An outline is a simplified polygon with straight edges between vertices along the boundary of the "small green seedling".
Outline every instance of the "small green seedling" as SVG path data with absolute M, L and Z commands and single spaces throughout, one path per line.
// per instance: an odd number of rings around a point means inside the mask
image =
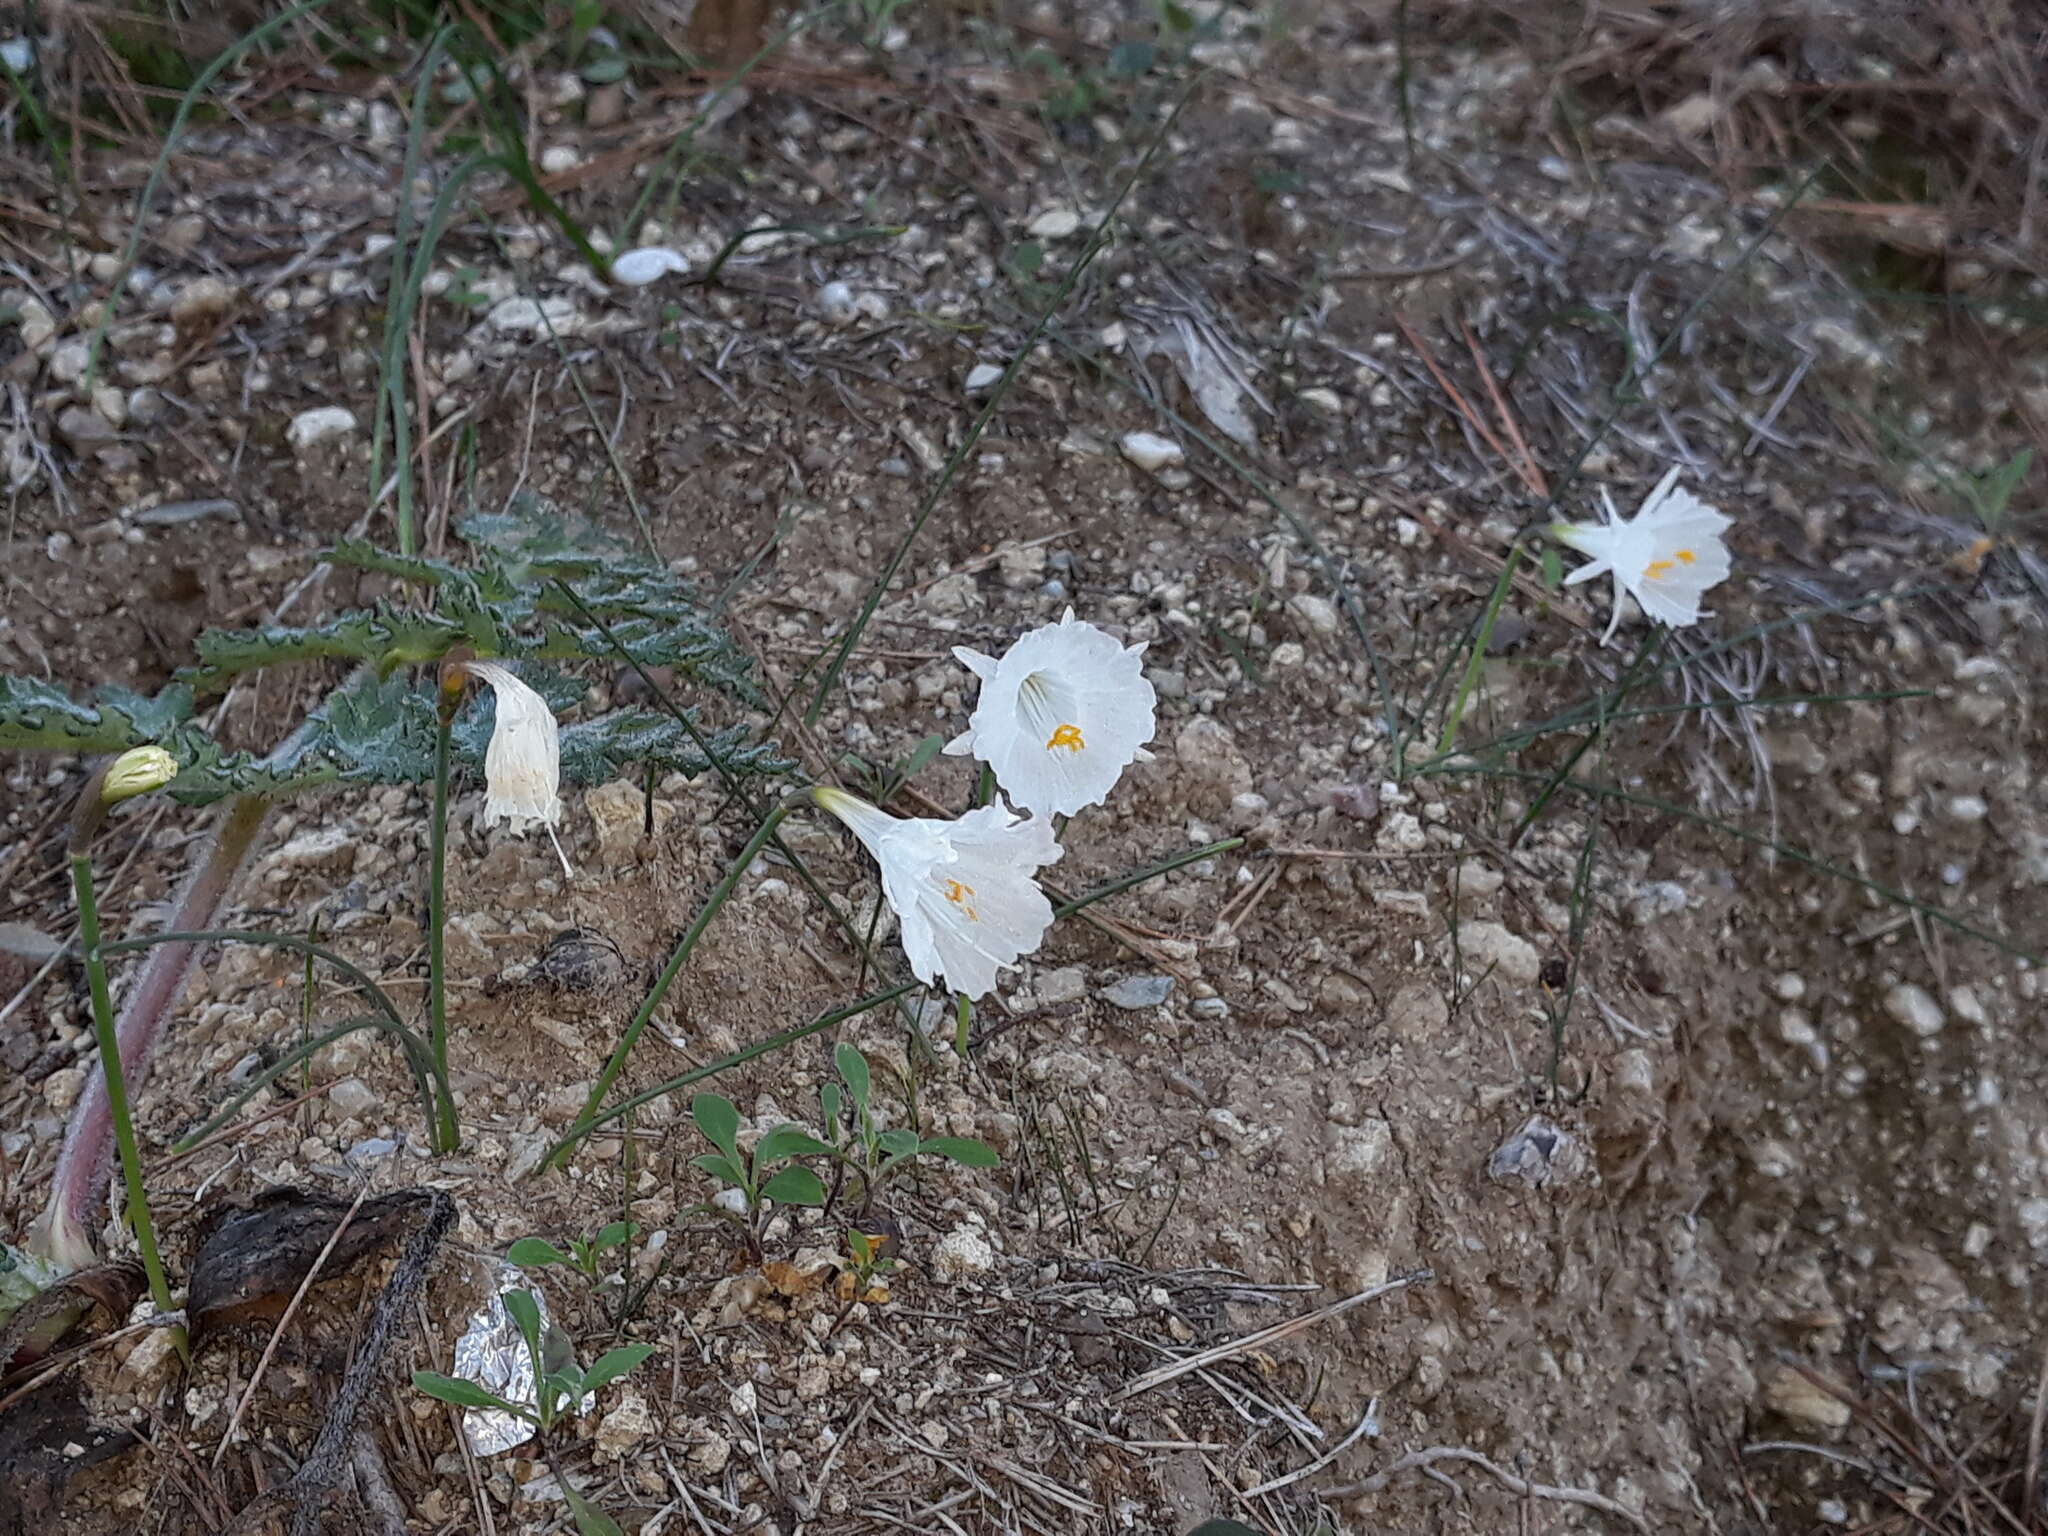
M 556 1265 L 572 1268 L 594 1282 L 599 1278 L 599 1264 L 605 1252 L 628 1245 L 638 1233 L 637 1225 L 624 1221 L 615 1221 L 601 1228 L 589 1238 L 571 1238 L 567 1253 L 546 1240 L 533 1237 L 518 1239 L 508 1249 L 505 1256 L 509 1262 L 521 1268 L 541 1268 Z
M 971 1138 L 949 1137 L 922 1139 L 906 1128 L 882 1129 L 873 1114 L 871 1072 L 865 1056 L 852 1044 L 842 1043 L 835 1050 L 835 1064 L 845 1087 L 828 1082 L 819 1094 L 825 1122 L 839 1136 L 843 1115 L 848 1122 L 838 1145 L 826 1150 L 861 1180 L 861 1208 L 873 1206 L 886 1182 L 912 1160 L 921 1156 L 939 1157 L 970 1167 L 994 1167 L 1000 1162 L 998 1154 L 984 1143 Z
M 699 1132 L 719 1150 L 691 1158 L 691 1164 L 723 1186 L 707 1208 L 741 1225 L 751 1253 L 759 1258 L 761 1233 L 772 1205 L 822 1207 L 826 1198 L 825 1187 L 815 1172 L 790 1161 L 801 1156 L 831 1156 L 834 1150 L 799 1125 L 787 1122 L 760 1135 L 750 1160 L 737 1149 L 739 1114 L 733 1102 L 717 1094 L 698 1094 L 691 1101 L 691 1116 Z
M 845 1235 L 849 1255 L 851 1259 L 852 1295 L 857 1298 L 867 1295 L 877 1280 L 884 1278 L 896 1268 L 896 1260 L 892 1257 L 886 1236 L 872 1235 L 850 1226 Z
M 533 1403 L 513 1403 L 471 1380 L 429 1371 L 414 1372 L 413 1385 L 425 1395 L 458 1407 L 500 1410 L 533 1425 L 553 1464 L 549 1436 L 558 1424 L 580 1412 L 585 1401 L 604 1387 L 629 1374 L 655 1352 L 651 1344 L 624 1345 L 607 1351 L 586 1369 L 578 1367 L 570 1337 L 554 1323 L 542 1325 L 538 1303 L 528 1291 L 510 1291 L 503 1296 L 504 1307 L 520 1331 L 532 1363 L 536 1388 Z M 556 1470 L 556 1476 L 581 1536 L 619 1536 L 620 1527 Z

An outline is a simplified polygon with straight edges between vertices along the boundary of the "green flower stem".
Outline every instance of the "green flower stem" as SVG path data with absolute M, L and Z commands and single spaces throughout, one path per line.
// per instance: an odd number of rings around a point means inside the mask
M 552 1167 L 594 1120 L 606 1094 L 622 1072 L 629 1055 L 708 926 L 731 895 L 741 877 L 774 836 L 781 822 L 799 803 L 782 804 L 771 811 L 704 904 L 670 956 L 586 1098 L 586 1103 L 575 1129 L 552 1150 L 540 1168 Z
M 153 1302 L 159 1312 L 168 1313 L 174 1308 L 155 1238 L 142 1167 L 129 1107 L 104 958 L 100 948 L 100 930 L 89 849 L 79 848 L 71 854 L 71 868 L 79 915 L 81 940 L 89 984 L 95 1031 L 127 1194 L 127 1218 L 141 1254 Z M 185 1348 L 182 1328 L 176 1336 L 182 1354 Z
M 968 996 L 959 993 L 956 997 L 956 1022 L 955 1043 L 956 1053 L 964 1063 L 968 1055 L 972 1006 Z
M 446 836 L 453 714 L 444 688 L 436 739 L 433 803 L 430 827 L 429 944 L 429 1041 L 438 1101 L 434 1142 L 436 1151 L 450 1154 L 460 1147 L 460 1130 L 449 1079 L 445 947 L 446 898 L 445 893 Z M 454 697 L 459 704 L 459 686 Z

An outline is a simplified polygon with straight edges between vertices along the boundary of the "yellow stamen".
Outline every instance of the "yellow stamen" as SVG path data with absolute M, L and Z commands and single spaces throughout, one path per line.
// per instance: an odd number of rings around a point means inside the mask
M 1658 560 L 1650 563 L 1644 573 L 1645 579 L 1658 579 L 1675 569 L 1675 562 L 1668 560 Z
M 1697 558 L 1694 552 L 1690 550 L 1682 549 L 1676 552 L 1676 557 L 1679 562 L 1688 565 L 1695 564 Z
M 1072 724 L 1062 723 L 1054 731 L 1046 744 L 1047 751 L 1064 748 L 1073 753 L 1084 749 L 1085 745 L 1084 739 L 1078 727 Z
M 974 888 L 956 879 L 947 878 L 944 882 L 945 888 L 944 893 L 947 900 L 962 907 L 969 920 L 979 922 L 978 913 L 972 904 L 965 899 L 975 894 Z

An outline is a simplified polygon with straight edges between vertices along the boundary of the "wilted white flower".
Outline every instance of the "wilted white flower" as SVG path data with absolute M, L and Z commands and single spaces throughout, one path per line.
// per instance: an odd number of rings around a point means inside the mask
M 537 822 L 546 827 L 567 875 L 572 872 L 555 831 L 561 816 L 559 726 L 544 698 L 504 666 L 490 661 L 469 661 L 465 669 L 492 687 L 495 699 L 495 725 L 485 756 L 486 796 L 482 822 L 488 827 L 505 820 L 516 833 Z
M 1045 817 L 1020 818 L 1000 802 L 972 810 L 958 819 L 898 818 L 842 790 L 819 786 L 810 792 L 815 803 L 848 825 L 880 865 L 885 897 L 899 919 L 903 946 L 915 974 L 928 984 L 943 975 L 948 988 L 976 999 L 995 989 L 998 971 L 1037 949 L 1053 919 L 1052 907 L 1034 879 L 1036 869 L 1056 862 L 1063 854 Z
M 1688 626 L 1698 621 L 1701 595 L 1729 575 L 1732 562 L 1722 534 L 1732 521 L 1676 485 L 1681 469 L 1673 467 L 1655 487 L 1633 518 L 1621 519 L 1603 487 L 1606 523 L 1553 524 L 1554 537 L 1592 558 L 1564 579 L 1569 586 L 1612 572 L 1616 585 L 1614 611 L 1601 643 L 1610 641 L 1621 618 L 1623 590 L 1633 596 L 1648 617 L 1672 626 Z
M 611 262 L 610 275 L 614 282 L 630 286 L 646 286 L 669 274 L 687 272 L 690 263 L 680 252 L 668 247 L 653 246 L 637 248 L 620 254 Z
M 953 653 L 982 683 L 969 730 L 946 745 L 948 754 L 969 754 L 989 764 L 1007 797 L 1036 816 L 1073 813 L 1104 800 L 1122 773 L 1154 735 L 1156 693 L 1142 671 L 1143 645 L 1125 647 L 1105 631 L 1076 619 L 1070 607 L 1060 622 L 1027 632 L 998 660 L 962 646 Z

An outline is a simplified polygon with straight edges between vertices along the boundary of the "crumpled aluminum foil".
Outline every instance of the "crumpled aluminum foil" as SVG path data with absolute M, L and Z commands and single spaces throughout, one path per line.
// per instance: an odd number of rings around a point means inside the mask
M 532 1407 L 537 1403 L 537 1386 L 532 1359 L 518 1325 L 503 1305 L 506 1292 L 524 1290 L 534 1297 L 543 1335 L 552 1322 L 545 1295 L 520 1269 L 507 1263 L 487 1261 L 491 1285 L 489 1299 L 471 1318 L 454 1346 L 452 1375 L 475 1383 L 508 1402 Z M 532 1423 L 497 1408 L 471 1408 L 464 1411 L 462 1428 L 472 1450 L 478 1456 L 501 1454 L 527 1442 L 535 1432 Z M 587 1395 L 577 1411 L 588 1411 L 595 1398 Z

